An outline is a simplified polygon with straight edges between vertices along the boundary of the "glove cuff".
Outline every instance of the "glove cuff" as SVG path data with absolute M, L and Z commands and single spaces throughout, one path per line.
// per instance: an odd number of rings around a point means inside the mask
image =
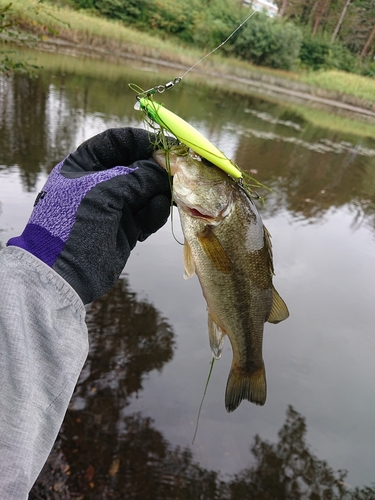
M 14 246 L 19 247 L 29 252 L 49 266 L 52 267 L 61 252 L 65 242 L 58 237 L 54 236 L 46 229 L 38 225 L 28 223 L 20 236 L 12 238 L 7 242 L 7 246 Z

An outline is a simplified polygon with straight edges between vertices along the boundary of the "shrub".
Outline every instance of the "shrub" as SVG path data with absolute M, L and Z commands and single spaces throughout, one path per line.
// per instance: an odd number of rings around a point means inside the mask
M 360 71 L 358 56 L 357 58 L 348 48 L 338 44 L 332 44 L 330 47 L 329 56 L 326 62 L 326 68 L 333 68 L 349 72 L 359 73 Z
M 194 38 L 194 19 L 195 13 L 199 10 L 200 4 L 194 1 L 187 2 L 183 0 L 154 0 L 152 9 L 150 10 L 148 23 L 150 27 L 178 37 L 186 42 L 192 42 Z
M 103 16 L 108 18 L 122 21 L 126 23 L 135 22 L 141 24 L 145 19 L 145 17 L 151 8 L 152 0 L 74 0 L 82 3 L 81 7 L 90 8 L 89 5 L 92 3 L 95 9 Z
M 299 56 L 302 66 L 315 70 L 317 70 L 327 66 L 328 61 L 330 52 L 330 46 L 329 42 L 319 37 L 311 37 L 310 35 L 306 35 L 303 39 L 301 45 Z
M 75 5 L 79 8 L 82 9 L 93 9 L 94 7 L 94 0 L 74 0 Z
M 272 19 L 263 14 L 258 13 L 256 16 L 252 17 L 248 23 L 244 26 L 237 36 L 234 42 L 234 53 L 243 59 L 249 60 L 255 64 L 268 66 L 287 70 L 292 68 L 299 54 L 302 38 L 302 32 L 297 26 L 290 22 L 282 22 L 276 19 Z
M 236 28 L 247 16 L 250 12 L 248 8 L 241 6 L 239 2 L 228 2 L 228 0 L 211 0 L 207 2 L 207 8 L 200 11 L 199 15 L 196 16 L 194 30 L 194 43 L 207 49 L 212 49 L 222 43 Z M 220 50 L 224 52 L 232 52 L 231 43 L 224 45 Z

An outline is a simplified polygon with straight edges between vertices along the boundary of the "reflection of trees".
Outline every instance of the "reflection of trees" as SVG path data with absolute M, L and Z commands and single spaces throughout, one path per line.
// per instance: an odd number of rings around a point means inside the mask
M 48 91 L 40 78 L 30 78 L 24 75 L 15 75 L 10 78 L 3 77 L 1 82 L 2 92 L 2 98 L 0 102 L 0 128 L 1 162 L 8 165 L 18 164 L 21 170 L 23 181 L 27 189 L 32 189 L 36 182 L 40 167 L 44 162 L 46 150 L 46 106 Z
M 46 73 L 41 73 L 38 78 L 30 78 L 25 75 L 16 74 L 11 77 L 0 77 L 0 163 L 7 165 L 18 165 L 20 169 L 21 179 L 25 189 L 32 190 L 36 183 L 40 172 L 51 168 L 67 154 L 72 148 L 76 131 L 76 116 L 70 109 L 65 107 L 63 90 L 52 97 L 50 85 L 51 76 Z
M 88 397 L 95 391 L 95 400 L 101 390 L 109 390 L 116 399 L 122 396 L 125 405 L 130 395 L 142 389 L 142 381 L 145 374 L 155 369 L 161 370 L 164 364 L 172 359 L 174 342 L 173 333 L 169 325 L 160 315 L 153 305 L 138 299 L 135 293 L 130 292 L 126 280 L 121 279 L 116 284 L 105 296 L 93 303 L 87 317 L 90 342 L 90 354 L 85 371 L 84 383 L 78 385 L 76 396 Z
M 340 470 L 336 472 L 324 461 L 320 460 L 312 454 L 306 441 L 307 428 L 305 418 L 290 406 L 287 411 L 286 420 L 278 434 L 278 443 L 272 444 L 263 440 L 257 435 L 254 440 L 251 452 L 255 460 L 253 465 L 237 474 L 228 484 L 228 494 L 225 498 L 229 500 L 325 500 L 371 500 L 375 498 L 375 489 L 367 487 L 350 490 L 344 481 L 348 472 Z
M 82 498 L 95 500 L 105 498 L 146 500 L 150 499 L 161 500 L 326 500 L 374 500 L 375 488 L 368 487 L 351 489 L 344 482 L 346 471 L 335 471 L 324 461 L 320 460 L 312 454 L 306 442 L 306 425 L 304 417 L 289 406 L 286 420 L 278 435 L 278 443 L 271 444 L 256 435 L 251 449 L 254 465 L 231 477 L 227 483 L 220 480 L 218 472 L 206 470 L 196 463 L 191 452 L 187 449 L 173 448 L 152 425 L 152 421 L 137 414 L 124 417 L 124 432 L 117 432 L 116 447 L 102 444 L 102 455 L 95 448 L 96 440 L 90 429 L 85 431 L 91 438 L 85 450 L 77 442 L 86 425 L 80 412 L 74 416 L 75 425 L 71 458 L 61 452 L 67 446 L 62 439 L 58 441 L 48 462 L 30 496 L 30 500 L 42 498 L 46 500 Z M 68 435 L 64 432 L 64 439 L 69 439 Z
M 354 212 L 354 225 L 365 219 L 375 228 L 375 156 L 366 155 L 366 148 L 375 149 L 374 140 L 355 137 L 312 126 L 296 112 L 250 96 L 244 97 L 233 92 L 216 90 L 207 101 L 207 88 L 186 80 L 183 94 L 165 94 L 166 104 L 191 123 L 197 124 L 211 134 L 213 141 L 225 140 L 228 129 L 233 129 L 233 136 L 240 137 L 235 160 L 243 170 L 256 169 L 260 181 L 273 188 L 275 194 L 267 197 L 266 211 L 274 213 L 283 207 L 298 218 L 319 219 L 332 207 L 348 206 Z M 88 115 L 125 116 L 128 123 L 139 119 L 139 113 L 133 110 L 133 93 L 125 94 L 123 78 L 112 80 L 84 74 L 44 70 L 35 80 L 23 75 L 0 79 L 0 161 L 6 165 L 19 164 L 24 186 L 30 191 L 35 184 L 40 171 L 49 169 L 75 147 L 77 132 L 85 129 Z M 152 85 L 153 77 L 142 85 L 148 88 Z
M 292 406 L 288 408 L 286 421 L 280 431 L 277 443 L 271 444 L 256 435 L 251 450 L 253 465 L 233 476 L 226 483 L 221 480 L 218 472 L 205 469 L 196 462 L 190 450 L 171 446 L 154 426 L 152 420 L 140 414 L 129 415 L 123 411 L 129 402 L 129 397 L 141 391 L 145 374 L 155 369 L 160 370 L 173 355 L 173 334 L 168 324 L 148 302 L 139 300 L 135 294 L 130 292 L 126 280 L 120 280 L 106 296 L 94 303 L 88 314 L 88 322 L 91 342 L 90 353 L 59 436 L 49 459 L 30 495 L 30 500 L 100 499 L 169 500 L 248 500 L 317 500 L 322 499 L 369 500 L 375 498 L 375 489 L 367 488 L 350 491 L 344 482 L 346 473 L 342 471 L 335 472 L 327 463 L 315 457 L 306 442 L 306 421 Z
M 153 369 L 161 370 L 164 364 L 172 359 L 174 342 L 172 329 L 152 305 L 139 299 L 129 291 L 125 280 L 119 280 L 106 296 L 96 301 L 88 313 L 87 319 L 90 341 L 90 354 L 79 381 L 69 410 L 49 462 L 54 471 L 47 465 L 35 490 L 35 498 L 42 497 L 50 477 L 54 478 L 53 486 L 61 483 L 61 479 L 69 470 L 72 491 L 91 492 L 89 498 L 107 498 L 102 496 L 117 486 L 125 491 L 133 470 L 142 485 L 146 481 L 142 476 L 144 469 L 139 472 L 134 468 L 138 461 L 151 464 L 155 455 L 154 464 L 164 457 L 166 446 L 162 437 L 157 431 L 153 430 L 149 420 L 138 416 L 126 417 L 123 413 L 131 395 L 141 390 L 144 376 Z
M 342 134 L 326 133 L 322 130 L 305 124 L 300 132 L 275 124 L 271 132 L 269 127 L 263 131 L 259 123 L 252 123 L 251 115 L 237 150 L 236 161 L 240 167 L 246 170 L 254 169 L 258 171 L 257 179 L 274 190 L 274 194 L 267 196 L 267 205 L 264 209 L 272 214 L 282 209 L 286 209 L 297 218 L 310 219 L 319 219 L 332 207 L 348 206 L 353 212 L 356 219 L 366 218 L 375 228 L 375 171 L 374 142 L 370 140 L 357 141 L 352 137 L 345 141 Z M 297 119 L 292 120 L 297 124 Z
M 58 447 L 61 441 L 59 440 L 47 464 L 32 491 L 29 500 L 62 500 L 78 498 L 94 500 L 98 499 L 135 500 L 170 500 L 174 499 L 183 500 L 218 500 L 226 498 L 222 495 L 216 472 L 207 471 L 194 462 L 190 451 L 172 447 L 166 442 L 161 433 L 153 428 L 152 421 L 137 414 L 123 418 L 126 432 L 118 435 L 115 448 L 111 449 L 110 445 L 102 442 L 103 455 L 92 449 L 83 450 L 77 446 L 72 460 L 66 457 Z M 63 450 L 67 445 L 62 443 Z M 77 417 L 80 421 L 82 416 Z M 82 427 L 86 424 L 81 422 Z
M 266 499 L 280 499 L 291 500 L 306 499 L 317 500 L 323 498 L 337 499 L 342 498 L 345 488 L 343 480 L 347 474 L 342 471 L 334 472 L 326 462 L 319 460 L 311 454 L 305 440 L 306 426 L 305 419 L 289 406 L 286 421 L 279 432 L 279 441 L 275 444 L 271 444 L 256 436 L 251 450 L 255 460 L 255 465 L 236 476 L 230 487 L 232 498 Z

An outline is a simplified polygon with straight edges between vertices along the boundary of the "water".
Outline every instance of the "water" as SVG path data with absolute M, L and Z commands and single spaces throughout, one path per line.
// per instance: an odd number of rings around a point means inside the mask
M 197 128 L 245 170 L 256 172 L 259 180 L 273 189 L 259 209 L 272 238 L 276 276 L 274 284 L 290 308 L 290 319 L 278 325 L 265 325 L 264 350 L 268 387 L 267 403 L 261 408 L 244 401 L 234 413 L 226 414 L 223 397 L 232 354 L 227 340 L 221 361 L 216 362 L 203 406 L 197 437 L 191 446 L 198 409 L 211 362 L 207 333 L 205 304 L 197 279 L 183 281 L 182 248 L 173 238 L 170 223 L 135 248 L 116 287 L 89 307 L 90 353 L 53 451 L 30 498 L 133 499 L 163 498 L 307 498 L 310 491 L 326 488 L 334 499 L 341 486 L 339 468 L 349 471 L 344 480 L 348 491 L 375 482 L 375 402 L 374 323 L 375 138 L 359 132 L 359 124 L 350 132 L 315 126 L 295 108 L 259 98 L 205 86 L 201 80 L 187 80 L 158 99 Z M 0 124 L 0 246 L 23 230 L 36 196 L 52 167 L 85 139 L 110 127 L 143 126 L 142 117 L 134 108 L 135 95 L 126 85 L 133 81 L 145 89 L 170 80 L 177 75 L 131 62 L 127 66 L 55 56 L 43 56 L 45 68 L 36 80 L 23 76 L 1 81 Z M 303 496 L 293 497 L 289 488 L 296 476 Z M 177 212 L 173 215 L 176 236 L 181 239 Z M 304 482 L 298 468 L 303 466 L 311 484 Z

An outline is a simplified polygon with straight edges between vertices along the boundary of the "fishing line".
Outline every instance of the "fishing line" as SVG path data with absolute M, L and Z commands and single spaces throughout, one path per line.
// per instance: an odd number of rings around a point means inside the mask
M 203 57 L 192 66 L 180 77 L 180 82 L 184 76 L 205 59 L 211 55 L 217 50 L 221 48 L 244 24 L 254 15 L 256 11 L 253 11 L 243 22 L 238 25 L 236 29 L 222 42 L 215 48 L 210 52 Z
M 183 73 L 183 75 L 175 78 L 175 79 L 168 82 L 163 85 L 158 85 L 149 89 L 145 91 L 139 87 L 133 84 L 129 84 L 129 87 L 133 90 L 142 90 L 137 96 L 138 101 L 143 97 L 149 97 L 156 93 L 162 93 L 166 90 L 168 90 L 181 82 L 183 78 L 199 64 L 204 60 L 215 52 L 228 42 L 229 40 L 257 11 L 252 11 L 246 19 L 239 24 L 230 34 L 227 38 L 212 50 L 201 58 Z
M 197 418 L 194 436 L 193 435 L 192 445 L 194 444 L 195 438 L 197 433 L 200 415 L 203 403 L 206 393 L 209 382 L 213 368 L 214 363 L 215 359 L 216 358 L 212 357 L 209 373 L 206 383 L 202 399 L 200 405 Z
M 166 143 L 166 139 L 164 135 L 163 136 L 163 143 L 165 155 L 166 164 L 166 168 L 168 175 L 171 193 L 172 193 L 171 204 L 170 208 L 171 224 L 172 235 L 175 241 L 183 247 L 184 243 L 179 241 L 175 233 L 174 224 L 173 198 L 173 185 L 171 172 L 170 161 L 170 151 Z

